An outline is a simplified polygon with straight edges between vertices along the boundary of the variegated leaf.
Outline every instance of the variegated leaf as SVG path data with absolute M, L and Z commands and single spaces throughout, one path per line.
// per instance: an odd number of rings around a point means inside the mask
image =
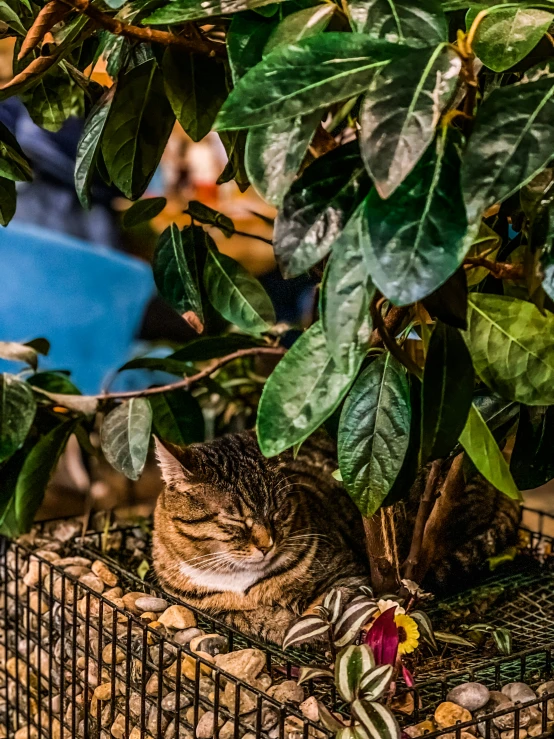
M 367 735 L 370 739 L 400 739 L 401 731 L 399 726 L 391 711 L 387 707 L 375 702 L 360 700 L 355 700 L 352 704 L 352 711 L 355 716 L 360 722 Z
M 334 716 L 326 707 L 324 704 L 318 701 L 319 718 L 321 723 L 323 727 L 331 731 L 338 732 L 345 728 L 341 721 Z
M 336 624 L 334 635 L 334 642 L 335 646 L 340 647 L 346 646 L 354 641 L 360 629 L 378 609 L 376 603 L 363 595 L 354 599 L 346 608 Z
M 365 673 L 375 667 L 375 660 L 372 651 L 366 644 L 356 646 L 350 646 L 342 650 L 337 656 L 335 667 L 335 681 L 336 687 L 343 699 L 348 702 L 352 702 L 357 696 L 361 680 Z
M 374 593 L 373 589 L 369 586 L 365 585 L 358 587 L 362 594 L 370 598 L 374 598 Z
M 285 636 L 283 643 L 283 650 L 293 645 L 312 640 L 317 636 L 321 635 L 329 630 L 330 625 L 318 616 L 310 615 L 301 618 L 289 629 Z
M 456 645 L 461 646 L 468 646 L 472 648 L 476 648 L 476 645 L 468 640 L 460 636 L 453 634 L 449 632 L 435 631 L 434 634 L 436 639 L 439 641 Z
M 340 615 L 342 606 L 342 595 L 341 591 L 337 589 L 334 589 L 329 592 L 325 598 L 323 605 L 327 610 L 329 614 L 329 619 L 331 623 L 336 623 Z
M 383 695 L 391 680 L 393 672 L 393 665 L 388 664 L 378 666 L 373 669 L 368 671 L 361 679 L 359 690 L 360 697 L 365 700 L 372 701 L 379 699 Z
M 310 680 L 320 678 L 333 678 L 334 675 L 332 670 L 325 668 L 305 666 L 300 668 L 299 675 L 297 682 L 298 685 L 308 682 Z
M 436 651 L 437 645 L 432 624 L 427 614 L 422 611 L 414 611 L 409 614 L 417 622 L 422 639 L 432 646 Z
M 497 648 L 502 655 L 509 656 L 512 652 L 512 637 L 511 633 L 508 629 L 504 628 L 497 628 L 493 633 L 493 638 Z

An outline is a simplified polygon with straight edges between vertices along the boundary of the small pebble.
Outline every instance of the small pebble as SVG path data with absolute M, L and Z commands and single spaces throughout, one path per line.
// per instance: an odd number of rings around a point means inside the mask
M 547 681 L 539 686 L 537 689 L 537 694 L 539 698 L 547 694 L 554 694 L 554 681 Z M 554 718 L 554 698 L 547 700 L 547 718 L 552 721 Z M 539 709 L 542 711 L 543 707 L 543 704 L 538 704 Z
M 511 730 L 504 731 L 500 733 L 501 739 L 524 739 L 528 736 L 528 732 L 524 729 L 519 729 L 516 738 L 515 728 Z
M 84 575 L 91 574 L 89 568 L 84 566 L 78 565 L 70 565 L 66 567 L 65 566 L 64 570 L 66 574 L 76 578 L 79 578 Z
M 436 726 L 434 722 L 428 719 L 415 725 L 406 727 L 405 726 L 404 731 L 410 739 L 415 739 L 427 733 L 432 733 L 430 732 L 436 731 Z
M 207 634 L 194 637 L 190 642 L 190 649 L 195 652 L 204 652 L 214 656 L 221 653 L 228 653 L 228 642 L 226 638 L 218 634 Z
M 105 701 L 111 699 L 112 689 L 112 684 L 109 682 L 103 683 L 96 687 L 94 691 L 94 697 L 99 701 Z M 117 695 L 117 689 L 116 692 Z
M 114 664 L 120 664 L 124 662 L 126 657 L 125 653 L 120 648 L 116 647 L 115 650 L 115 655 L 114 653 L 113 644 L 109 644 L 104 647 L 102 654 L 102 659 L 104 663 L 109 665 Z
M 176 701 L 177 693 L 173 691 L 167 694 L 163 699 L 161 705 L 163 710 L 171 712 L 176 712 Z M 192 704 L 193 700 L 190 696 L 184 693 L 179 693 L 179 709 L 186 708 Z
M 106 586 L 112 588 L 116 586 L 118 582 L 118 578 L 116 574 L 111 571 L 104 563 L 99 560 L 92 563 L 91 569 L 93 573 L 97 576 L 104 582 Z
M 250 682 L 258 676 L 266 666 L 266 656 L 262 650 L 251 648 L 218 655 L 214 657 L 214 663 L 223 670 L 240 679 Z
M 317 700 L 315 696 L 311 696 L 302 702 L 299 707 L 303 715 L 311 721 L 316 722 L 319 720 L 319 709 Z
M 174 633 L 172 639 L 178 644 L 184 646 L 188 645 L 193 639 L 199 636 L 203 635 L 203 633 L 200 629 L 193 627 L 182 630 L 180 630 Z
M 142 613 L 147 612 L 159 612 L 167 610 L 168 605 L 167 601 L 161 598 L 150 596 L 144 596 L 143 596 L 135 600 L 135 608 Z
M 509 698 L 513 702 L 527 703 L 534 700 L 538 697 L 533 690 L 526 684 L 522 682 L 513 682 L 502 687 L 501 692 Z
M 454 726 L 457 722 L 464 723 L 472 719 L 471 713 L 466 709 L 452 702 L 442 702 L 437 708 L 434 715 L 435 720 L 439 728 L 448 728 Z
M 181 630 L 196 626 L 196 618 L 193 612 L 189 609 L 180 605 L 172 605 L 163 612 L 158 620 L 166 626 L 177 630 Z M 148 609 L 152 611 L 156 609 Z
M 489 701 L 490 693 L 489 689 L 480 683 L 476 682 L 468 682 L 455 687 L 446 695 L 446 701 L 454 703 L 471 712 L 483 707 Z
M 158 617 L 157 614 L 151 611 L 147 611 L 143 613 L 142 613 L 140 617 L 141 621 L 143 621 L 147 623 L 150 623 L 157 620 Z
M 84 557 L 78 556 L 73 556 L 60 559 L 56 563 L 58 567 L 66 568 L 69 566 L 78 566 L 89 569 L 92 563 L 90 559 Z
M 214 713 L 211 711 L 207 711 L 200 719 L 196 728 L 196 735 L 197 739 L 211 739 L 214 735 Z M 218 723 L 222 726 L 224 722 L 222 717 L 218 717 Z
M 142 592 L 128 592 L 130 593 L 125 593 L 122 597 L 126 609 L 132 613 L 139 616 L 141 612 L 140 609 L 136 608 L 135 604 L 138 599 L 145 597 L 145 594 Z
M 103 596 L 106 599 L 112 601 L 115 599 L 121 600 L 123 595 L 123 590 L 119 587 L 114 587 L 104 591 Z
M 88 573 L 79 577 L 79 582 L 85 585 L 95 592 L 100 594 L 104 591 L 105 587 L 104 582 L 98 577 L 92 573 Z
M 283 703 L 290 702 L 295 703 L 299 703 L 303 701 L 305 697 L 304 693 L 304 689 L 293 680 L 287 680 L 279 684 L 270 687 L 267 692 L 268 696 L 272 697 L 276 700 Z

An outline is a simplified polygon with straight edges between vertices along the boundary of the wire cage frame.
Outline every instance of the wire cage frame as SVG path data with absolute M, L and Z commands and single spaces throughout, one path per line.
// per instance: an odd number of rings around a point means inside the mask
M 36 551 L 25 542 L 10 542 L 0 554 L 0 739 L 27 739 L 75 737 L 86 739 L 180 739 L 327 739 L 333 735 L 319 723 L 303 714 L 297 703 L 284 703 L 266 692 L 267 686 L 296 678 L 299 666 L 318 660 L 312 650 L 293 650 L 285 652 L 274 646 L 248 637 L 161 590 L 154 582 L 142 580 L 104 549 L 101 534 L 91 533 L 80 539 L 67 542 L 54 558 Z M 166 600 L 169 605 L 184 605 L 195 614 L 196 622 L 204 632 L 222 637 L 229 653 L 245 650 L 258 665 L 258 680 L 241 679 L 224 668 L 208 654 L 199 653 L 175 639 L 171 631 L 149 623 L 117 602 L 80 581 L 78 572 L 63 563 L 68 559 L 105 563 L 127 590 Z M 428 717 L 454 686 L 467 681 L 478 681 L 497 691 L 506 683 L 521 680 L 534 687 L 553 677 L 554 639 L 541 644 L 529 633 L 530 646 L 510 656 L 485 661 L 474 658 L 459 669 L 424 671 L 414 687 L 404 689 L 414 704 L 410 715 L 397 714 L 400 724 L 408 727 Z M 428 738 L 467 739 L 471 734 L 490 739 L 520 738 L 533 718 L 537 738 L 554 736 L 554 689 L 529 703 L 520 704 L 427 734 Z M 527 548 L 534 557 L 551 549 L 554 539 L 545 533 L 545 523 L 554 528 L 554 517 L 534 511 L 537 521 L 526 530 Z M 305 697 L 314 695 L 333 710 L 342 710 L 333 687 L 307 683 Z M 554 576 L 546 565 L 534 570 L 532 583 L 547 579 L 554 603 Z M 554 605 L 548 613 L 541 607 L 545 619 L 554 630 Z M 114 532 L 122 538 L 132 535 L 132 528 Z M 33 586 L 20 585 L 31 570 Z

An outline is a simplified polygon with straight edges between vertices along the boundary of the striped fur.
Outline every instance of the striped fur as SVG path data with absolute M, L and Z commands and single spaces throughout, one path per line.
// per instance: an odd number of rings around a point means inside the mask
M 299 615 L 321 604 L 330 588 L 340 588 L 346 601 L 368 577 L 361 517 L 340 483 L 330 475 L 337 467 L 335 444 L 325 433 L 316 434 L 303 444 L 295 460 L 291 451 L 269 460 L 262 456 L 253 433 L 247 432 L 184 448 L 158 445 L 158 456 L 166 485 L 155 508 L 154 563 L 158 577 L 164 586 L 192 604 L 222 618 L 244 632 L 281 644 L 286 630 Z M 481 482 L 478 502 L 474 501 L 478 485 L 468 486 L 470 504 L 457 516 L 449 540 L 459 547 L 448 566 L 453 574 L 460 565 L 465 570 L 508 545 L 515 534 L 517 519 L 504 505 L 506 498 Z M 398 537 L 402 556 L 409 542 L 409 512 Z M 501 536 L 491 534 L 497 516 L 505 517 Z M 438 581 L 446 578 L 444 561 L 436 572 Z M 484 529 L 470 523 L 481 519 L 486 522 Z

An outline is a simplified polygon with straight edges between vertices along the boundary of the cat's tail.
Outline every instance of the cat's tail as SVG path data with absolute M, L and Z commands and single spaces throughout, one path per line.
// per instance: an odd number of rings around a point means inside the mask
M 470 584 L 477 574 L 489 570 L 489 560 L 518 545 L 518 532 L 522 514 L 519 502 L 512 500 L 481 478 L 477 478 L 468 483 L 464 495 L 464 505 L 455 511 L 446 534 L 446 540 L 452 542 L 453 547 L 440 562 L 435 563 L 429 575 L 429 581 L 442 590 L 458 589 L 465 584 Z

